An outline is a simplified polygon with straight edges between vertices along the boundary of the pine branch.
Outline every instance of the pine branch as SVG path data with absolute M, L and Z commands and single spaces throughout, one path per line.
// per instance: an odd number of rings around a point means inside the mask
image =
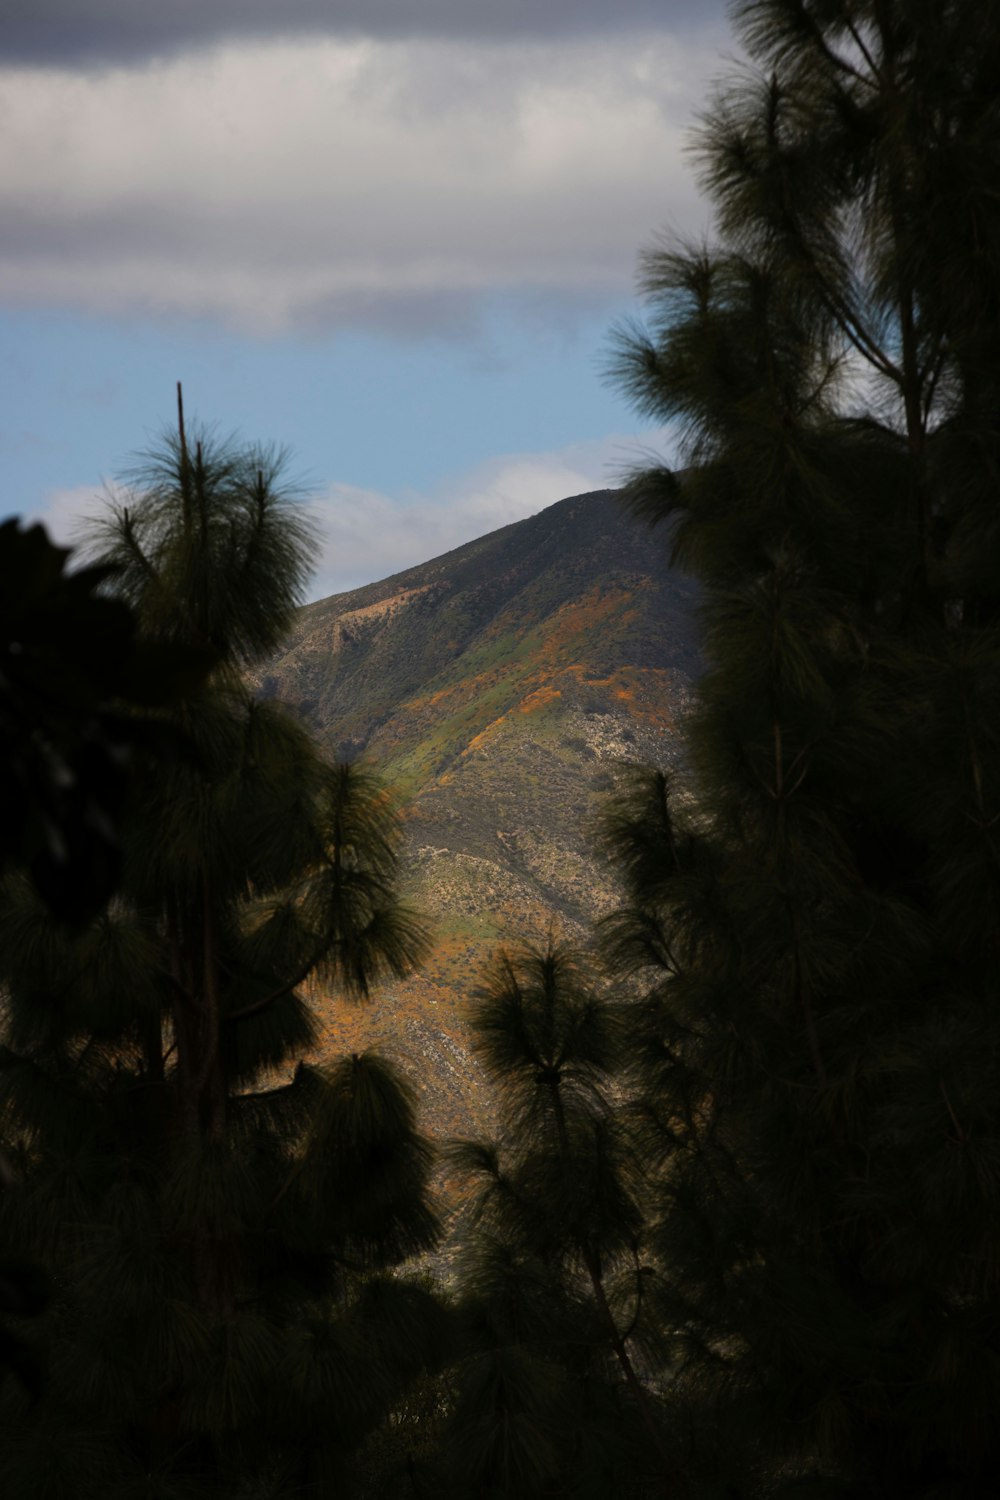
M 305 965 L 301 966 L 295 977 L 276 987 L 260 999 L 227 1014 L 226 1019 L 230 1023 L 242 1020 L 259 1013 L 280 999 L 291 993 L 310 976 L 337 946 L 338 940 L 334 935 L 317 948 Z

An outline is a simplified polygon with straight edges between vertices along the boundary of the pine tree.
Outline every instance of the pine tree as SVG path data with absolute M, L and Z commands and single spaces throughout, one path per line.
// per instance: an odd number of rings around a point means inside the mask
M 25 868 L 53 913 L 65 921 L 82 920 L 102 909 L 115 888 L 120 864 L 116 820 L 129 779 L 129 766 L 135 747 L 155 741 L 154 725 L 142 718 L 142 708 L 176 699 L 200 681 L 212 667 L 212 655 L 201 648 L 137 641 L 135 616 L 124 602 L 101 593 L 108 569 L 97 566 L 66 571 L 71 550 L 54 545 L 38 523 L 23 530 L 15 517 L 0 524 L 0 870 Z
M 406 973 L 422 951 L 423 928 L 396 895 L 398 820 L 390 795 L 367 767 L 326 764 L 304 727 L 278 704 L 255 702 L 243 675 L 282 639 L 306 580 L 312 536 L 303 511 L 283 486 L 281 455 L 185 431 L 182 407 L 178 427 L 132 477 L 131 491 L 111 501 L 92 542 L 148 641 L 209 650 L 217 663 L 206 687 L 161 712 L 175 749 L 134 776 L 123 820 L 122 876 L 116 896 L 96 920 L 74 928 L 57 925 L 31 885 L 15 871 L 5 880 L 0 907 L 0 968 L 4 984 L 4 1045 L 0 1058 L 0 1119 L 15 1180 L 0 1204 L 2 1238 L 52 1269 L 58 1292 L 39 1337 L 51 1364 L 45 1397 L 32 1409 L 10 1381 L 0 1389 L 0 1492 L 15 1497 L 307 1495 L 347 1484 L 351 1455 L 433 1356 L 444 1316 L 427 1291 L 390 1271 L 434 1242 L 438 1226 L 428 1193 L 429 1159 L 406 1084 L 377 1056 L 351 1056 L 324 1068 L 301 1061 L 318 1039 L 306 986 L 314 982 L 360 999 L 381 976 Z
M 155 745 L 155 727 L 142 719 L 143 707 L 176 699 L 205 677 L 212 659 L 198 648 L 164 647 L 136 641 L 135 618 L 127 605 L 100 593 L 108 571 L 99 567 L 66 571 L 70 550 L 53 545 L 41 524 L 22 529 L 15 517 L 0 524 L 0 871 L 24 871 L 52 914 L 63 922 L 82 921 L 102 910 L 117 885 L 121 856 L 117 825 L 135 749 Z M 45 1269 L 15 1253 L 0 1260 L 0 1313 L 26 1318 L 46 1307 L 52 1291 Z M 41 1365 L 26 1342 L 0 1323 L 0 1368 L 9 1367 L 30 1390 L 41 1388 Z M 4 1157 L 0 1156 L 0 1192 L 9 1175 Z
M 450 1153 L 454 1178 L 472 1188 L 457 1260 L 458 1312 L 464 1331 L 463 1357 L 452 1372 L 452 1415 L 430 1492 L 443 1495 L 627 1497 L 669 1493 L 677 1463 L 664 1428 L 660 1404 L 643 1377 L 648 1350 L 636 1169 L 615 1107 L 614 1084 L 620 1050 L 617 1012 L 583 959 L 551 936 L 546 946 L 498 952 L 482 977 L 470 1011 L 474 1045 L 497 1092 L 499 1140 L 456 1142 Z
M 996 475 L 1000 470 L 1000 7 L 925 0 L 750 0 L 734 12 L 750 63 L 721 84 L 698 139 L 704 184 L 716 210 L 716 240 L 706 247 L 661 245 L 643 263 L 651 322 L 621 333 L 613 372 L 641 411 L 677 425 L 684 469 L 637 473 L 626 494 L 635 511 L 666 526 L 672 557 L 702 580 L 707 665 L 677 782 L 650 771 L 609 812 L 607 835 L 629 885 L 629 901 L 604 930 L 609 959 L 642 993 L 632 1012 L 639 1140 L 659 1176 L 651 1299 L 671 1350 L 671 1396 L 692 1445 L 691 1494 L 985 1497 L 1000 1492 L 996 1412 L 1000 1396 L 1000 851 L 1000 565 Z

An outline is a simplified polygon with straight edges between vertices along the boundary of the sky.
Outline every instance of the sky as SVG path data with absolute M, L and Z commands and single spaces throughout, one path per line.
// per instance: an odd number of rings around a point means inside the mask
M 174 420 L 175 382 L 183 381 L 186 410 L 217 431 L 288 448 L 291 475 L 316 515 L 322 539 L 310 598 L 383 578 L 578 492 L 614 485 L 644 456 L 671 457 L 669 432 L 643 425 L 605 377 L 612 328 L 642 311 L 635 292 L 638 253 L 672 232 L 699 238 L 710 227 L 690 157 L 691 127 L 735 47 L 719 0 L 224 0 L 5 0 L 0 45 L 0 441 L 6 490 L 1 512 L 41 520 L 65 544 L 108 486 Z

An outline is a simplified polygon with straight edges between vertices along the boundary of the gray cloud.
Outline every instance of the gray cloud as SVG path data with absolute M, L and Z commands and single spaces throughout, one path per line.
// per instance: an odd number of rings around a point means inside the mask
M 260 333 L 362 326 L 407 337 L 462 334 L 492 298 L 544 299 L 555 317 L 630 294 L 636 249 L 663 223 L 698 224 L 700 208 L 683 152 L 687 128 L 718 58 L 713 39 L 659 33 L 497 43 L 325 39 L 235 44 L 150 66 L 101 72 L 0 68 L 4 130 L 17 147 L 0 158 L 0 299 L 19 305 L 76 307 L 99 313 L 207 318 Z
M 6 0 L 0 35 L 0 58 L 19 64 L 92 66 L 148 60 L 226 41 L 310 35 L 484 40 L 578 36 L 667 27 L 674 31 L 717 21 L 723 10 L 722 0 L 525 0 L 349 0 L 193 0 Z

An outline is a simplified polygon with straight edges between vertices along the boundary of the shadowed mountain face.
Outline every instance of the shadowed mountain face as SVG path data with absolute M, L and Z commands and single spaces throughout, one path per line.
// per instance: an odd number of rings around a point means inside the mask
M 610 490 L 572 498 L 393 578 L 312 604 L 301 612 L 286 651 L 260 675 L 259 692 L 291 703 L 310 721 L 331 756 L 369 756 L 407 798 L 409 898 L 431 917 L 437 938 L 423 973 L 377 998 L 362 1015 L 330 1007 L 331 1044 L 387 1046 L 432 1074 L 435 1123 L 468 1128 L 473 1099 L 461 1010 L 483 959 L 498 943 L 543 936 L 551 920 L 573 941 L 585 941 L 588 923 L 613 901 L 611 878 L 590 847 L 593 824 L 622 760 L 672 760 L 677 726 L 699 667 L 693 583 L 666 567 L 663 537 L 628 517 Z

